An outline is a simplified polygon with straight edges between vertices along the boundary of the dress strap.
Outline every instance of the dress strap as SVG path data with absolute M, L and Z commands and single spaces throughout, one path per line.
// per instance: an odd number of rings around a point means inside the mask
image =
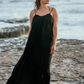
M 53 9 L 53 7 L 50 12 L 51 13 Z
M 50 7 L 48 5 L 49 11 L 50 14 Z
M 35 16 L 37 11 L 37 10 L 34 9 L 35 13 Z

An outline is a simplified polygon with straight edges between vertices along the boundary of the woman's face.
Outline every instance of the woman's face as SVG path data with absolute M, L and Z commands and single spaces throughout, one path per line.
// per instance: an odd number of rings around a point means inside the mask
M 51 0 L 40 0 L 40 3 L 49 4 L 49 1 Z

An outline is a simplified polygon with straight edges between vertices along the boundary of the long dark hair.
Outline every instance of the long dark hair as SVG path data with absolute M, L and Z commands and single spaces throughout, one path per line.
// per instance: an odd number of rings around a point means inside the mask
M 40 6 L 40 0 L 36 0 L 35 3 L 35 8 L 38 10 Z

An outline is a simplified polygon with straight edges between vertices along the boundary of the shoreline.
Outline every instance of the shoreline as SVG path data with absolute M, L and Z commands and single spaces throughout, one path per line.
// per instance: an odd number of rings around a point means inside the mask
M 25 47 L 26 43 L 28 39 L 28 34 L 23 34 L 22 36 L 18 37 L 4 38 L 0 38 L 0 53 L 3 52 L 10 50 L 11 51 L 17 51 L 22 49 L 22 51 Z M 57 39 L 58 46 L 57 44 L 58 47 L 59 43 L 62 44 L 64 41 L 65 43 L 66 44 L 74 44 L 72 45 L 80 44 L 84 43 L 84 40 L 74 39 L 66 39 L 60 38 L 62 39 Z M 63 43 L 63 45 L 64 45 L 64 44 Z

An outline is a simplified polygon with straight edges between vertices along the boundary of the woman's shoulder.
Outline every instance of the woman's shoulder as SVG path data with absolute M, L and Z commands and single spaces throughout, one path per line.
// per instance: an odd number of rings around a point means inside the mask
M 55 7 L 47 6 L 51 9 L 50 10 Z
M 35 9 L 32 9 L 30 12 L 32 15 L 35 11 Z
M 51 10 L 53 14 L 56 13 L 57 13 L 57 9 L 54 7 L 49 6 L 50 8 L 50 12 Z
M 49 6 L 51 11 L 52 10 L 54 9 L 55 10 L 57 9 L 54 7 Z
M 31 14 L 33 16 L 35 13 L 36 9 L 32 9 L 30 12 L 30 16 Z

